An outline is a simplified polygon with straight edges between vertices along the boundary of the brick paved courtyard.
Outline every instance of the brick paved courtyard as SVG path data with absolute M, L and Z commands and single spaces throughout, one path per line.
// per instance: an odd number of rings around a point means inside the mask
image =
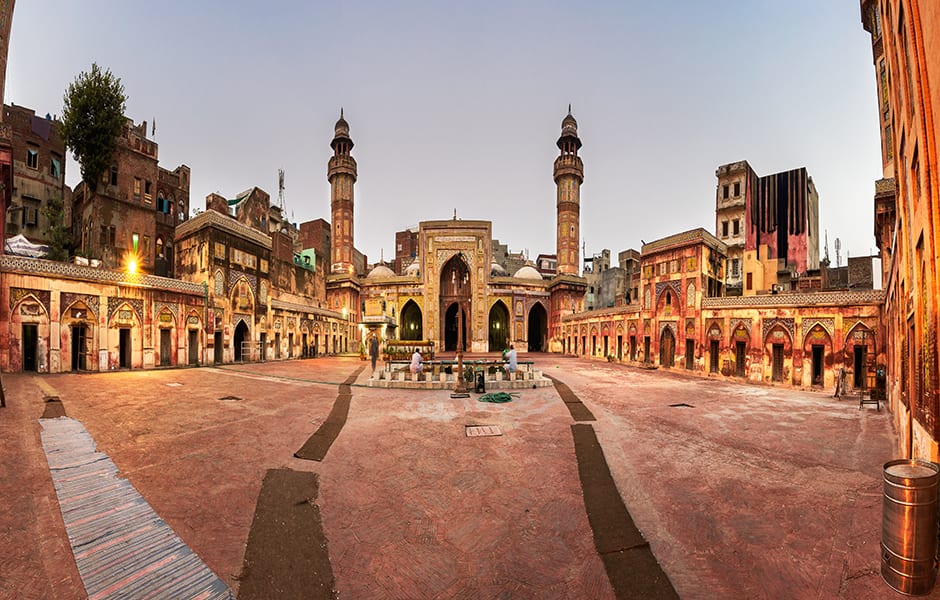
M 68 416 L 82 422 L 99 447 L 188 546 L 237 593 L 252 516 L 265 472 L 282 468 L 319 474 L 318 503 L 339 598 L 615 598 L 595 545 L 583 501 L 571 430 L 574 421 L 553 387 L 525 390 L 512 403 L 496 405 L 449 397 L 447 392 L 374 389 L 353 385 L 348 420 L 322 463 L 292 457 L 331 412 L 339 384 L 362 365 L 357 359 L 323 358 L 232 367 L 45 376 L 3 375 L 9 408 L 0 410 L 0 500 L 8 510 L 0 511 L 0 598 L 82 598 L 85 593 L 70 548 L 38 434 L 44 396 L 60 396 Z M 593 425 L 623 501 L 679 595 L 684 598 L 893 598 L 877 572 L 881 517 L 881 464 L 892 458 L 893 434 L 888 416 L 824 394 L 746 385 L 541 354 L 535 358 L 544 371 L 567 384 L 597 418 Z M 467 425 L 498 425 L 503 436 L 466 437 Z

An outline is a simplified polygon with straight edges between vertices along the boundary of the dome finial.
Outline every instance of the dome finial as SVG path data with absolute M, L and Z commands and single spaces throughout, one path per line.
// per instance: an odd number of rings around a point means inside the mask
M 343 117 L 344 110 L 342 106 L 341 107 L 341 120 Z M 569 115 L 570 113 L 570 103 L 569 105 Z
M 571 115 L 572 108 L 571 107 L 571 103 L 569 103 L 568 108 L 568 115 Z

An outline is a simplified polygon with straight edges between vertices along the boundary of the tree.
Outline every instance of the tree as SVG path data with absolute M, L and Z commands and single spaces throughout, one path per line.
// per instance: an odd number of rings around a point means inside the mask
M 81 169 L 82 179 L 91 193 L 95 191 L 103 173 L 110 167 L 118 136 L 122 135 L 125 119 L 124 115 L 127 98 L 121 81 L 108 70 L 103 70 L 93 62 L 90 72 L 81 72 L 68 88 L 64 96 L 64 104 L 60 132 L 67 148 L 71 150 Z
M 49 251 L 47 256 L 48 260 L 67 261 L 73 244 L 72 236 L 69 224 L 65 222 L 64 203 L 61 198 L 51 198 L 41 210 L 46 219 L 48 224 L 43 233 L 48 241 Z

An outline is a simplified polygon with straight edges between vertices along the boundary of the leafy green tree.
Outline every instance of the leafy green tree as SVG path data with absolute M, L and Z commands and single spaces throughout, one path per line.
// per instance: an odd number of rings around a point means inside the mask
M 93 62 L 90 72 L 81 72 L 69 86 L 64 96 L 64 104 L 60 132 L 67 148 L 71 150 L 81 169 L 82 179 L 91 193 L 95 191 L 103 173 L 110 167 L 118 138 L 122 133 L 125 120 L 124 114 L 127 98 L 121 81 L 108 70 L 103 70 Z
M 69 224 L 65 222 L 64 201 L 60 198 L 51 198 L 42 209 L 42 213 L 45 217 L 48 224 L 43 233 L 48 242 L 49 252 L 47 256 L 48 260 L 67 261 L 73 245 L 73 240 Z

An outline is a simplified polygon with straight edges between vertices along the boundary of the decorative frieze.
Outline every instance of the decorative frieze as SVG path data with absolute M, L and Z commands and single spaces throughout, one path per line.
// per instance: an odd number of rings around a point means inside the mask
M 768 332 L 775 326 L 779 324 L 789 333 L 791 341 L 794 339 L 795 321 L 793 318 L 771 318 L 762 320 L 762 332 L 761 339 L 766 340 Z
M 129 305 L 138 318 L 138 322 L 142 324 L 143 322 L 143 300 L 141 299 L 114 297 L 108 297 L 108 321 L 111 321 L 116 311 L 125 304 Z M 121 320 L 127 320 L 123 315 Z
M 50 311 L 50 292 L 47 290 L 39 290 L 24 288 L 10 287 L 10 308 L 11 310 L 20 302 L 30 296 L 34 297 L 39 304 L 45 309 L 45 313 L 48 315 Z
M 69 309 L 77 302 L 84 304 L 94 315 L 94 320 L 97 320 L 99 312 L 99 297 L 85 294 L 78 294 L 66 292 L 60 293 L 60 316 L 64 316 Z

